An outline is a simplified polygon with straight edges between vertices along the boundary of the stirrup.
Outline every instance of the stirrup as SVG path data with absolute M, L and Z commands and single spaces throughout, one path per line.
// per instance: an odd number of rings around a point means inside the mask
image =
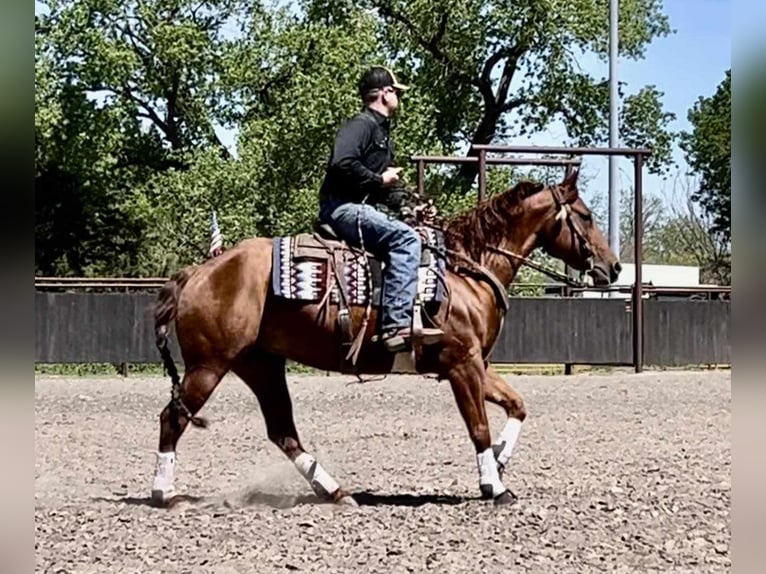
M 411 336 L 411 332 L 407 327 L 394 330 L 389 330 L 373 337 L 373 341 L 380 341 L 386 349 L 387 351 L 395 353 L 407 350 L 409 347 L 408 341 Z
M 433 344 L 440 341 L 444 333 L 440 328 L 429 328 L 423 327 L 422 317 L 421 316 L 422 304 L 419 293 L 414 303 L 411 336 L 412 343 L 426 345 Z
M 433 344 L 438 342 L 443 338 L 443 333 L 440 329 L 430 328 L 426 328 L 421 330 L 419 339 L 415 340 L 411 329 L 405 327 L 394 330 L 388 330 L 380 334 L 372 337 L 372 342 L 381 342 L 389 352 L 400 352 L 409 349 L 413 341 L 425 345 Z

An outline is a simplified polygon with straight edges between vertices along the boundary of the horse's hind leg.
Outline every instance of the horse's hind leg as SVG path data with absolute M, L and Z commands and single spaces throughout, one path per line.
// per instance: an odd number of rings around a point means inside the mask
M 160 505 L 165 504 L 175 493 L 174 485 L 176 452 L 177 443 L 190 421 L 199 424 L 197 420 L 192 418 L 204 405 L 226 372 L 226 368 L 206 367 L 195 367 L 185 372 L 179 391 L 180 403 L 171 400 L 160 415 L 160 434 L 154 480 L 151 494 L 153 502 Z
M 353 500 L 325 470 L 313 456 L 304 450 L 296 429 L 293 414 L 292 403 L 287 384 L 284 358 L 256 350 L 250 350 L 234 363 L 233 371 L 249 386 L 256 396 L 265 420 L 268 438 L 292 461 L 298 470 L 310 485 L 317 496 L 328 501 L 355 504 Z
M 498 469 L 501 477 L 510 459 L 522 428 L 522 424 L 526 417 L 526 409 L 521 395 L 516 391 L 490 366 L 486 369 L 485 386 L 485 399 L 489 402 L 496 404 L 504 409 L 508 418 L 503 429 L 494 442 L 492 446 L 495 458 L 498 464 Z

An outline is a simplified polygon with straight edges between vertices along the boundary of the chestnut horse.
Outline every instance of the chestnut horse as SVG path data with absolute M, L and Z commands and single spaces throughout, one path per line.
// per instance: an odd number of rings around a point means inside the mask
M 318 496 L 330 501 L 355 504 L 352 498 L 302 446 L 294 421 L 285 368 L 287 359 L 325 371 L 338 371 L 337 356 L 342 341 L 336 324 L 338 307 L 276 297 L 271 289 L 273 239 L 260 237 L 247 239 L 215 258 L 177 272 L 161 290 L 155 314 L 156 342 L 173 384 L 171 400 L 160 415 L 160 434 L 152 496 L 154 503 L 165 504 L 174 496 L 175 454 L 177 444 L 188 423 L 205 427 L 205 421 L 196 416 L 226 373 L 232 371 L 255 393 L 264 417 L 268 437 L 290 459 Z M 412 372 L 431 373 L 448 380 L 476 452 L 481 495 L 497 505 L 515 503 L 516 497 L 501 481 L 526 415 L 523 400 L 487 362 L 502 325 L 508 303 L 506 293 L 520 265 L 537 247 L 591 276 L 595 285 L 606 285 L 616 280 L 621 267 L 578 193 L 576 171 L 561 183 L 548 187 L 527 180 L 464 213 L 447 220 L 443 227 L 448 261 L 445 281 L 449 295 L 428 319 L 445 332 L 440 342 L 424 345 L 413 341 Z M 395 357 L 374 341 L 376 312 L 372 309 L 356 364 L 359 374 L 395 373 Z M 507 423 L 493 444 L 484 401 L 500 405 L 507 414 Z M 182 382 L 169 352 L 168 337 L 173 320 L 185 368 Z M 362 325 L 366 307 L 350 306 L 350 319 L 355 331 Z

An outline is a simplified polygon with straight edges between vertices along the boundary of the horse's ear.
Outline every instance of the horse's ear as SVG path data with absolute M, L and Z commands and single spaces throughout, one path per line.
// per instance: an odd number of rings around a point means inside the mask
M 523 181 L 518 184 L 518 193 L 521 198 L 526 198 L 539 192 L 543 190 L 545 186 L 541 183 L 529 181 Z
M 562 190 L 564 193 L 564 199 L 566 203 L 573 203 L 578 199 L 579 193 L 577 185 L 577 181 L 579 174 L 579 169 L 575 169 L 569 176 L 567 176 L 561 185 Z

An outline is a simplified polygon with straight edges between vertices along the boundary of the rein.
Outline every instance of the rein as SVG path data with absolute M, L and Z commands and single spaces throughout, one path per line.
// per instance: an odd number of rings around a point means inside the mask
M 508 250 L 493 246 L 488 246 L 487 249 L 492 252 L 500 254 L 510 259 L 515 259 L 520 260 L 522 264 L 539 271 L 553 279 L 559 280 L 572 287 L 580 288 L 588 286 L 586 283 L 570 277 L 553 269 L 548 268 L 525 257 Z
M 518 260 L 523 264 L 542 273 L 555 280 L 561 281 L 571 287 L 580 288 L 587 287 L 587 284 L 577 279 L 574 279 L 565 274 L 535 262 L 526 257 L 513 252 L 490 244 L 486 249 L 491 252 L 502 255 L 512 260 Z M 571 205 L 565 202 L 558 189 L 554 186 L 548 188 L 555 200 L 558 212 L 555 218 L 560 221 L 566 221 L 574 233 L 589 252 L 593 251 L 591 245 L 579 224 L 575 219 L 571 217 L 572 211 Z M 491 275 L 488 270 L 483 270 L 483 273 L 488 273 Z M 453 252 L 452 255 L 457 254 Z

